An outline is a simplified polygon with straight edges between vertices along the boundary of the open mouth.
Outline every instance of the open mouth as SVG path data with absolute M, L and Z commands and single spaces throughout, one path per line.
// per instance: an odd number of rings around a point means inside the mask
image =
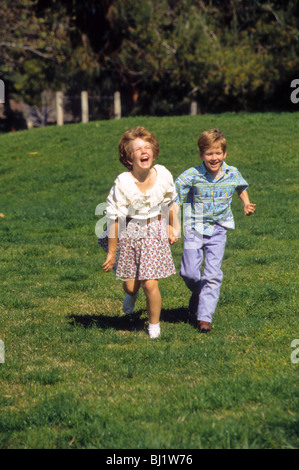
M 147 162 L 149 159 L 149 157 L 142 157 L 141 160 L 142 164 L 144 162 Z

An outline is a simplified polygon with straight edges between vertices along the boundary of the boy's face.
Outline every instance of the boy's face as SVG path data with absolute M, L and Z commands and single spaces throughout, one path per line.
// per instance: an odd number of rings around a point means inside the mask
M 224 160 L 226 156 L 226 152 L 224 153 L 220 145 L 215 144 L 211 147 L 207 149 L 202 153 L 200 153 L 200 157 L 203 161 L 208 172 L 214 176 L 214 178 L 217 177 L 220 172 L 223 160 Z

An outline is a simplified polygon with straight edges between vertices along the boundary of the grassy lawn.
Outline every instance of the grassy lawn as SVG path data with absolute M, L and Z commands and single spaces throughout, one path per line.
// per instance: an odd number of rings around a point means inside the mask
M 5 362 L 0 365 L 0 448 L 79 448 L 124 449 L 298 448 L 298 363 L 291 362 L 292 340 L 299 338 L 297 314 L 298 270 L 298 179 L 299 113 L 265 114 L 231 114 L 160 118 L 134 118 L 46 128 L 0 135 L 1 162 L 0 235 L 0 337 L 5 347 Z M 146 329 L 148 320 L 143 292 L 138 298 L 134 318 L 130 320 L 122 314 L 123 289 L 112 273 L 104 274 L 100 269 L 106 255 L 97 244 L 95 226 L 100 217 L 95 215 L 95 207 L 105 200 L 114 179 L 125 168 L 118 162 L 117 145 L 125 128 L 142 124 L 157 135 L 161 148 L 158 163 L 165 165 L 176 178 L 183 170 L 198 163 L 197 138 L 202 131 L 211 127 L 221 127 L 228 141 L 227 163 L 238 167 L 249 184 L 250 199 L 257 207 L 255 216 L 245 217 L 237 194 L 232 202 L 237 229 L 229 232 L 223 267 L 224 279 L 211 334 L 199 335 L 188 312 L 189 292 L 178 274 L 160 282 L 163 303 L 161 337 L 150 341 Z M 182 250 L 182 239 L 172 249 L 178 273 Z

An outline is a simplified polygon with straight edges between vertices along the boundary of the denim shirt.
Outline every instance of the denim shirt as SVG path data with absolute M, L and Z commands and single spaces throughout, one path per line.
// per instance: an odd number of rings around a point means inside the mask
M 238 169 L 223 162 L 221 168 L 220 174 L 215 178 L 207 171 L 203 162 L 200 166 L 190 168 L 185 171 L 176 179 L 175 184 L 177 195 L 174 200 L 180 207 L 185 201 L 184 220 L 187 213 L 188 222 L 184 222 L 184 226 L 190 223 L 190 228 L 196 230 L 199 234 L 208 235 L 212 235 L 216 224 L 226 228 L 234 229 L 235 225 L 231 205 L 232 197 L 235 190 L 238 194 L 247 189 L 249 185 L 242 176 Z

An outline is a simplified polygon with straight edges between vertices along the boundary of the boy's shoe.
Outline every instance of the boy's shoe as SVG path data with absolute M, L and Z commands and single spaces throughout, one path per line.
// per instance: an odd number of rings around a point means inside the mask
M 136 300 L 138 296 L 138 291 L 135 295 L 131 295 L 127 294 L 124 300 L 123 305 L 123 312 L 128 315 L 133 313 L 134 308 Z
M 197 312 L 199 301 L 199 294 L 197 293 L 192 293 L 192 294 L 189 301 L 189 310 L 191 314 L 196 314 Z
M 210 331 L 211 331 L 212 327 L 211 329 L 211 324 L 209 322 L 203 321 L 198 321 L 199 332 L 200 331 L 202 333 L 206 333 Z
M 160 335 L 160 323 L 156 324 L 149 324 L 148 330 L 149 336 L 152 339 L 158 338 Z

